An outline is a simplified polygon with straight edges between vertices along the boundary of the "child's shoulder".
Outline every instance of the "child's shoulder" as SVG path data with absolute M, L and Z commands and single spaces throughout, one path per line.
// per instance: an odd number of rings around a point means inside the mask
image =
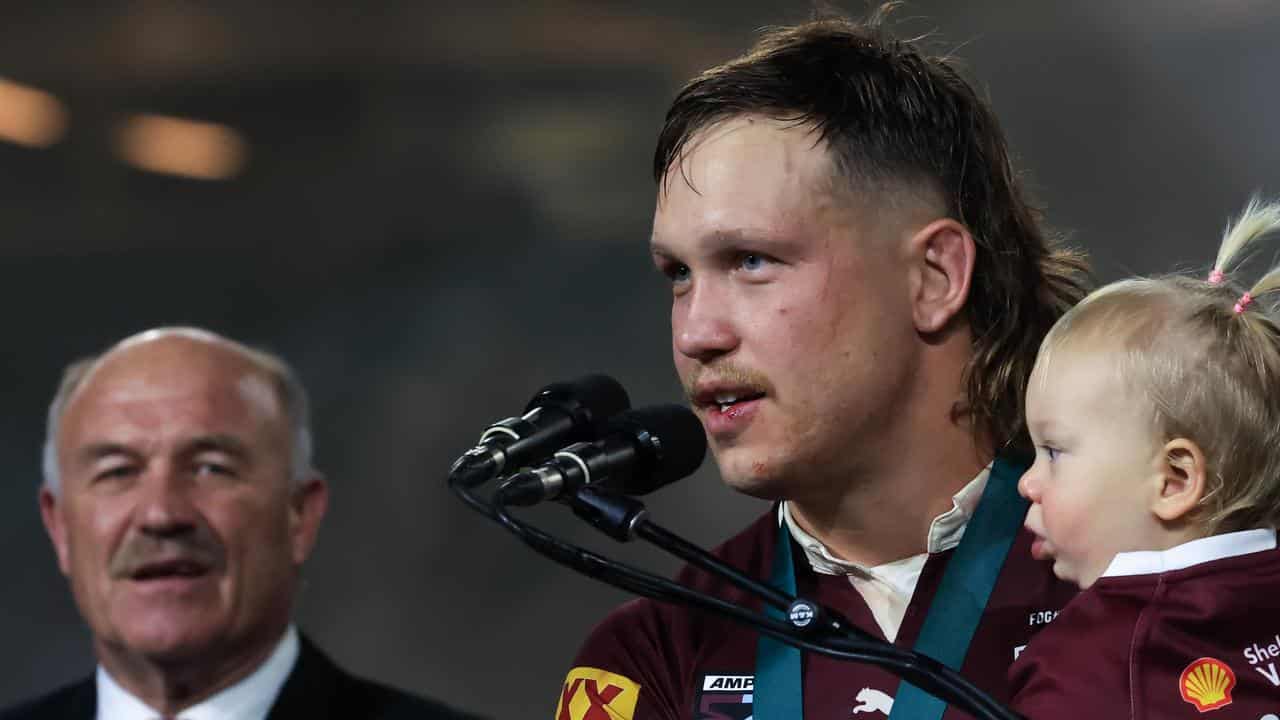
M 1104 576 L 1072 600 L 1054 620 L 1034 638 L 1009 671 L 1015 708 L 1031 717 L 1055 717 L 1048 710 L 1069 700 L 1074 710 L 1087 710 L 1095 700 L 1099 709 L 1126 705 L 1149 708 L 1141 717 L 1164 717 L 1193 701 L 1179 695 L 1181 687 L 1200 665 L 1212 665 L 1211 670 L 1226 678 L 1239 679 L 1242 705 L 1272 692 L 1280 682 L 1271 682 L 1261 649 L 1280 648 L 1273 621 L 1280 613 L 1280 550 L 1272 549 L 1200 562 L 1164 572 Z M 1140 687 L 1130 687 L 1133 678 L 1141 678 Z

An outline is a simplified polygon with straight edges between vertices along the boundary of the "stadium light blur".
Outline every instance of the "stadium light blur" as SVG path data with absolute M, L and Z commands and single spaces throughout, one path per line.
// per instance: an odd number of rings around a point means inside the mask
M 124 161 L 142 170 L 202 180 L 225 180 L 236 176 L 247 163 L 249 151 L 247 143 L 237 131 L 225 125 L 169 116 L 143 114 L 130 117 L 120 126 L 116 136 L 116 150 Z
M 49 93 L 0 77 L 0 139 L 27 147 L 42 148 L 51 146 L 64 136 L 69 122 L 69 114 L 63 103 Z

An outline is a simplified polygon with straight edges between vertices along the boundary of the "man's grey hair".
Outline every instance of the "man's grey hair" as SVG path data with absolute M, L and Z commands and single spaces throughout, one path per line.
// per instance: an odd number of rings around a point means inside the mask
M 60 470 L 57 452 L 57 444 L 60 422 L 71 399 L 104 360 L 114 352 L 138 343 L 168 336 L 177 336 L 225 347 L 245 358 L 258 368 L 269 381 L 290 424 L 292 442 L 290 473 L 293 483 L 299 483 L 316 473 L 313 464 L 313 442 L 310 421 L 310 405 L 307 392 L 292 367 L 280 356 L 268 351 L 251 347 L 204 329 L 192 327 L 163 327 L 146 331 L 126 338 L 102 353 L 75 361 L 66 367 L 47 413 L 46 434 L 42 454 L 43 487 L 56 494 L 60 489 Z

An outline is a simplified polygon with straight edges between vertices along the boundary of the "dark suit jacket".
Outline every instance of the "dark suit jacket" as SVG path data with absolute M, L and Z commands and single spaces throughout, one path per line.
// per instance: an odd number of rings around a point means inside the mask
M 434 701 L 425 699 L 346 673 L 303 636 L 299 658 L 270 711 L 266 720 L 474 720 L 473 716 L 463 714 Z M 96 710 L 96 686 L 94 678 L 90 677 L 39 698 L 0 712 L 0 720 L 93 720 Z

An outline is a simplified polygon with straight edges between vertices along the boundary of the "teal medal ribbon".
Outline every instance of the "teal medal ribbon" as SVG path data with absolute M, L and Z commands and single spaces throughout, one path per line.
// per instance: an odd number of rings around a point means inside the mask
M 949 562 L 913 649 L 959 670 L 1009 550 L 1025 518 L 1027 502 L 1017 494 L 1017 481 L 1027 467 L 1000 455 L 994 461 L 983 495 L 958 547 Z M 758 640 L 753 701 L 754 720 L 800 720 L 803 716 L 803 688 L 800 650 L 763 636 Z M 943 701 L 904 681 L 897 691 L 890 720 L 939 720 L 947 707 Z M 796 595 L 796 580 L 789 533 L 785 527 L 780 527 L 769 582 L 790 595 Z M 781 611 L 767 607 L 769 616 L 785 619 Z
M 1026 515 L 1028 504 L 1017 492 L 1017 482 L 1027 467 L 998 455 L 994 463 L 980 503 L 948 565 L 913 649 L 936 659 L 951 668 L 959 670 L 1009 551 Z M 943 701 L 907 682 L 902 682 L 896 694 L 890 720 L 932 720 L 941 718 L 946 708 Z
M 762 634 L 758 639 L 752 705 L 752 717 L 756 720 L 800 720 L 803 716 L 803 691 L 801 650 Z M 789 531 L 782 525 L 778 530 L 769 584 L 793 597 L 797 594 L 795 572 Z M 788 620 L 783 611 L 766 604 L 766 616 L 784 621 Z

